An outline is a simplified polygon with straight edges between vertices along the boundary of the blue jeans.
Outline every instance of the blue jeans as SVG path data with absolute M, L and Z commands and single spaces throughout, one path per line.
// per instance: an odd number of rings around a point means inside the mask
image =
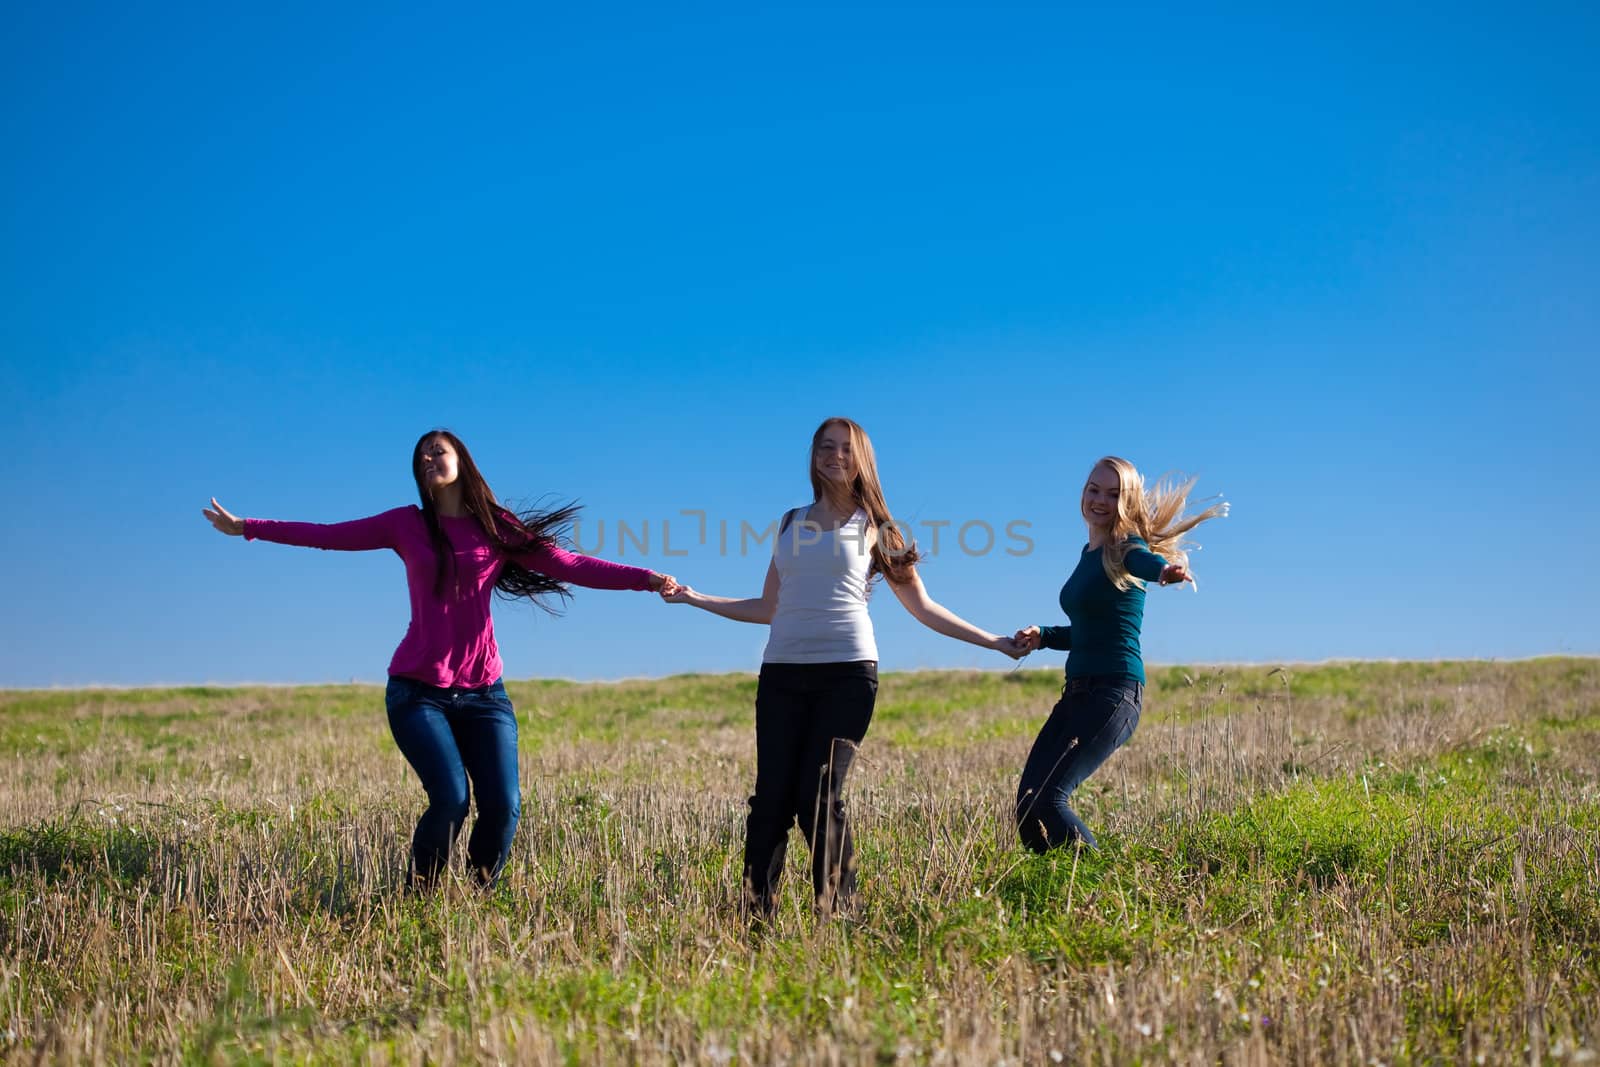
M 478 816 L 468 841 L 468 863 L 479 884 L 491 885 L 505 863 L 520 814 L 517 750 L 517 727 L 514 711 L 501 681 L 477 689 L 439 688 L 399 676 L 391 676 L 385 694 L 390 729 L 400 750 L 419 777 L 430 802 L 416 825 L 412 845 L 412 875 L 421 885 L 431 885 L 448 864 L 451 847 L 468 815 L 470 792 L 476 792 Z
M 1139 720 L 1144 686 L 1127 676 L 1090 676 L 1068 679 L 1059 700 L 1037 738 L 1025 764 L 1017 794 L 1016 819 L 1022 844 L 1038 854 L 1072 840 L 1095 847 L 1094 836 L 1067 803 L 1068 797 L 1134 733 Z

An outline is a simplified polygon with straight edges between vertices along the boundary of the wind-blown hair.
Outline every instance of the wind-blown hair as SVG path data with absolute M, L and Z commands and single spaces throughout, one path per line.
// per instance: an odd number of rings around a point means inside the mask
M 447 442 L 457 455 L 457 476 L 463 507 L 478 523 L 492 544 L 507 556 L 495 585 L 496 592 L 508 599 L 525 598 L 546 611 L 557 613 L 548 599 L 568 600 L 572 593 L 565 584 L 539 572 L 529 570 L 513 560 L 510 555 L 549 545 L 559 545 L 580 507 L 573 503 L 551 510 L 528 509 L 517 513 L 499 503 L 484 479 L 463 442 L 449 430 L 435 429 L 422 434 L 413 449 L 412 467 L 424 518 L 437 559 L 434 595 L 443 597 L 447 578 L 455 575 L 454 549 L 440 523 L 437 509 L 423 479 L 423 449 L 436 438 Z
M 876 466 L 875 455 L 870 440 L 862 427 L 851 419 L 843 417 L 831 417 L 824 420 L 814 433 L 808 460 L 808 473 L 816 501 L 826 496 L 826 484 L 816 470 L 816 460 L 823 436 L 829 427 L 842 426 L 848 431 L 851 451 L 856 473 L 850 484 L 851 497 L 855 504 L 863 509 L 877 530 L 877 538 L 872 550 L 872 562 L 868 571 L 868 582 L 880 575 L 897 584 L 911 580 L 916 563 L 923 558 L 913 542 L 908 543 L 900 527 L 893 518 L 885 501 Z
M 1120 591 L 1141 582 L 1128 572 L 1124 564 L 1130 535 L 1142 538 L 1154 553 L 1165 558 L 1169 564 L 1180 564 L 1188 569 L 1188 549 L 1200 547 L 1183 536 L 1205 521 L 1227 515 L 1228 503 L 1219 501 L 1194 514 L 1185 514 L 1189 496 L 1196 482 L 1193 477 L 1181 482 L 1166 474 L 1151 488 L 1146 488 L 1142 477 L 1130 461 L 1114 456 L 1106 456 L 1097 461 L 1089 473 L 1103 466 L 1114 470 L 1120 481 L 1116 518 L 1102 556 L 1103 567 L 1107 576 Z

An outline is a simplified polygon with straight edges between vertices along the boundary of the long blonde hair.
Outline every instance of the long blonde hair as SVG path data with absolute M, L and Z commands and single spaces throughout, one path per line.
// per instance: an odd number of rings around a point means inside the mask
M 1118 590 L 1125 590 L 1141 582 L 1127 571 L 1124 561 L 1131 545 L 1127 538 L 1139 537 L 1149 545 L 1150 551 L 1165 558 L 1168 563 L 1188 567 L 1188 549 L 1200 547 L 1183 536 L 1202 523 L 1228 514 L 1228 503 L 1219 501 L 1194 514 L 1185 514 L 1189 496 L 1196 482 L 1193 477 L 1181 482 L 1166 474 L 1147 490 L 1143 478 L 1129 460 L 1107 455 L 1096 462 L 1089 473 L 1105 465 L 1117 473 L 1120 483 L 1115 519 L 1102 555 L 1103 570 Z
M 853 503 L 864 510 L 878 531 L 867 579 L 879 574 L 896 583 L 908 582 L 921 555 L 913 542 L 908 543 L 886 504 L 877 470 L 874 451 L 865 430 L 850 418 L 836 417 L 825 418 L 814 433 L 808 459 L 808 473 L 816 501 L 826 497 L 826 487 L 816 468 L 816 458 L 824 434 L 829 427 L 842 425 L 848 432 L 851 451 L 856 472 L 850 484 L 850 492 Z

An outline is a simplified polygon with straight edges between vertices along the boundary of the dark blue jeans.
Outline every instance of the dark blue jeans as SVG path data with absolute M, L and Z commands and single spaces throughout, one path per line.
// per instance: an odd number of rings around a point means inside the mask
M 1017 795 L 1016 818 L 1022 843 L 1038 854 L 1073 840 L 1095 847 L 1095 837 L 1067 803 L 1069 796 L 1118 748 L 1130 738 L 1138 725 L 1144 687 L 1135 679 L 1124 676 L 1091 676 L 1068 679 L 1062 694 L 1041 731 L 1025 763 Z
M 431 885 L 448 864 L 451 847 L 467 817 L 471 792 L 476 794 L 478 815 L 468 842 L 468 866 L 480 884 L 491 885 L 505 863 L 520 813 L 515 712 L 500 681 L 478 689 L 440 688 L 392 675 L 386 691 L 387 718 L 398 747 L 419 777 L 430 801 L 415 828 L 412 845 L 412 874 L 420 885 Z

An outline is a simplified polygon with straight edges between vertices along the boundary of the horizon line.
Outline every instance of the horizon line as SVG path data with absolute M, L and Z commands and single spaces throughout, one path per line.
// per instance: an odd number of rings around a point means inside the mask
M 1193 661 L 1147 664 L 1146 669 L 1183 668 L 1321 667 L 1342 664 L 1376 664 L 1513 663 L 1549 659 L 1600 660 L 1600 653 L 1553 652 L 1519 656 L 1399 657 L 1331 657 L 1320 660 Z M 296 681 L 183 681 L 179 682 L 58 684 L 45 686 L 0 686 L 0 693 L 88 691 L 134 691 L 201 688 L 209 689 L 285 688 L 381 686 L 386 684 L 388 676 L 378 679 L 351 678 L 344 680 Z M 758 670 L 734 670 L 730 671 L 686 671 L 663 675 L 633 675 L 614 678 L 578 678 L 563 676 L 542 676 L 502 679 L 513 684 L 528 682 L 561 682 L 574 685 L 616 685 L 690 677 L 757 676 Z M 1031 668 L 1020 665 L 1012 668 L 952 667 L 917 667 L 881 672 L 880 676 L 943 673 L 1013 674 L 1026 670 L 1064 670 L 1064 666 Z

